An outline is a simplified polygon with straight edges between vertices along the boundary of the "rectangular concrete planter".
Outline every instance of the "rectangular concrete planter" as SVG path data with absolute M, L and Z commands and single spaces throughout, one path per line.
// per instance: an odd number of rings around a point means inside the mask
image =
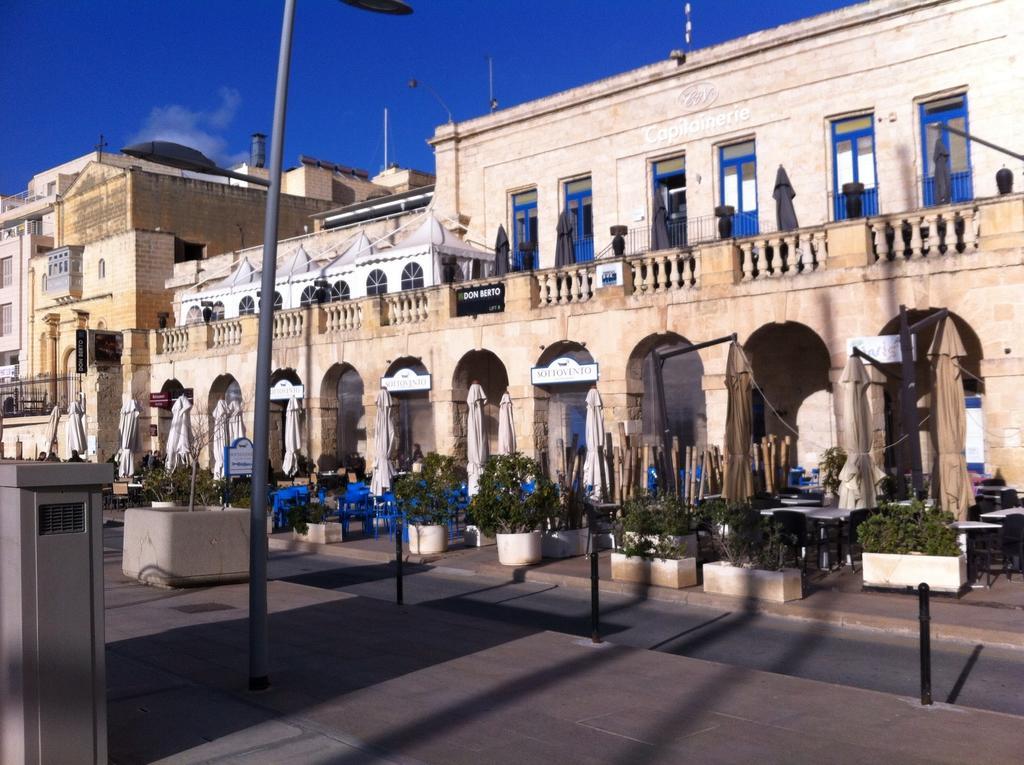
M 167 508 L 129 508 L 125 513 L 122 570 L 125 576 L 153 585 L 169 587 L 182 587 L 248 581 L 250 514 L 248 509 L 199 509 L 189 513 L 186 507 Z
M 557 531 L 551 530 L 543 532 L 542 541 L 542 557 L 547 558 L 565 558 L 583 555 L 587 553 L 588 529 L 574 529 Z
M 785 602 L 802 599 L 802 577 L 800 569 L 783 569 L 779 571 L 771 571 L 733 566 L 724 561 L 703 564 L 704 592 L 746 598 L 754 598 L 771 602 Z
M 683 551 L 685 557 L 698 559 L 698 539 L 696 533 L 685 535 L 672 537 L 673 543 Z M 628 544 L 631 539 L 638 536 L 635 532 L 623 532 L 623 545 Z M 647 535 L 653 544 L 657 544 L 657 535 Z
M 957 593 L 967 584 L 966 556 L 934 556 L 914 554 L 888 554 L 863 552 L 863 583 L 865 587 L 894 588 L 915 588 L 922 582 L 927 583 L 932 591 Z
M 477 526 L 471 525 L 467 525 L 465 529 L 463 537 L 465 545 L 469 547 L 479 547 L 495 545 L 496 541 L 495 537 L 484 535 Z
M 621 553 L 611 553 L 611 568 L 613 580 L 632 583 L 647 584 L 676 589 L 697 585 L 696 560 L 691 557 L 680 559 L 653 559 L 649 560 L 638 557 L 629 557 Z
M 319 544 L 340 543 L 342 540 L 342 532 L 341 523 L 336 521 L 330 521 L 321 523 L 307 523 L 307 533 L 301 534 L 293 529 L 293 539 L 303 541 Z

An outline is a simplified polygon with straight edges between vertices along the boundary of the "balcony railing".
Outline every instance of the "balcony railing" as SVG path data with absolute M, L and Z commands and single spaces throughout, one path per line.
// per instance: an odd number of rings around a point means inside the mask
M 974 197 L 973 186 L 973 172 L 970 168 L 964 171 L 951 173 L 950 203 L 954 204 L 972 201 Z M 934 187 L 935 183 L 934 176 L 918 176 L 918 188 L 922 189 L 922 207 L 930 207 L 936 204 Z
M 30 379 L 23 379 L 10 382 L 0 382 L 0 407 L 5 417 L 49 416 L 55 404 L 65 411 L 69 401 L 77 396 L 81 389 L 79 377 L 70 375 L 58 377 L 49 376 Z
M 23 206 L 32 202 L 47 198 L 47 195 L 36 193 L 26 190 L 17 194 L 0 197 L 0 212 L 5 212 Z
M 898 262 L 971 252 L 978 247 L 980 231 L 980 217 L 977 205 L 969 204 L 927 209 L 906 214 L 886 216 L 870 221 L 876 262 Z
M 862 217 L 873 217 L 879 215 L 879 201 L 878 186 L 864 189 L 862 196 Z M 832 215 L 831 221 L 842 221 L 848 219 L 846 202 L 847 196 L 842 193 L 829 192 L 828 196 L 830 201 L 829 207 Z
M 809 273 L 824 265 L 827 253 L 826 235 L 824 229 L 800 229 L 792 231 L 756 235 L 737 242 L 741 255 L 741 282 L 747 282 L 760 279 L 794 276 Z
M 47 277 L 45 293 L 52 297 L 60 297 L 64 296 L 81 297 L 83 280 L 83 275 L 80 273 L 63 273 L 65 274 L 52 275 Z

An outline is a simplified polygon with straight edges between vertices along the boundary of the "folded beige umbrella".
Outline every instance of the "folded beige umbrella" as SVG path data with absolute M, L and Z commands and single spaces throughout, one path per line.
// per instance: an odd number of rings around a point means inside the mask
M 584 486 L 592 487 L 588 495 L 599 500 L 603 499 L 603 495 L 601 475 L 601 463 L 603 452 L 602 445 L 605 429 L 602 400 L 596 387 L 592 387 L 586 398 L 586 419 L 585 423 L 586 453 L 584 464 L 583 479 Z
M 870 410 L 867 396 L 870 383 L 870 377 L 860 358 L 852 355 L 848 360 L 840 379 L 842 416 L 844 425 L 843 437 L 840 444 L 848 458 L 839 476 L 840 484 L 837 507 L 851 510 L 875 508 L 876 504 L 876 485 L 885 475 L 875 464 L 871 456 L 871 425 Z
M 391 453 L 394 446 L 395 433 L 391 415 L 393 404 L 393 400 L 389 392 L 382 387 L 376 400 L 376 410 L 374 441 L 374 455 L 373 473 L 371 481 L 371 490 L 374 496 L 380 496 L 391 487 L 391 482 L 394 472 L 390 459 Z
M 498 439 L 498 449 L 499 453 L 507 455 L 513 454 L 516 450 L 516 439 L 514 427 L 513 407 L 510 395 L 506 392 L 502 396 L 499 408 Z
M 964 346 L 952 320 L 947 317 L 938 325 L 929 352 L 932 364 L 932 432 L 936 454 L 931 475 L 932 495 L 941 509 L 953 513 L 958 520 L 967 520 L 967 510 L 973 502 L 970 488 L 971 484 L 966 465 L 965 453 L 966 419 L 961 370 L 955 360 L 967 356 Z
M 468 407 L 467 428 L 467 487 L 469 496 L 473 496 L 477 493 L 478 483 L 488 456 L 488 447 L 483 420 L 483 406 L 486 402 L 486 396 L 481 384 L 473 383 L 469 390 L 467 400 Z
M 725 382 L 727 393 L 727 411 L 724 448 L 726 459 L 722 497 L 734 502 L 743 502 L 753 496 L 753 482 L 750 459 L 752 439 L 752 371 L 740 347 L 735 341 L 729 345 Z

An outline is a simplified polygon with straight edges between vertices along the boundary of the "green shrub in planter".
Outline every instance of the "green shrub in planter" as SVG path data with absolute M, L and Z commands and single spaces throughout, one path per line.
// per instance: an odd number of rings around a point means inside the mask
M 317 503 L 310 505 L 298 505 L 290 508 L 287 514 L 287 521 L 290 527 L 296 532 L 300 534 L 308 534 L 308 524 L 313 523 L 313 524 L 322 523 L 330 516 L 331 511 L 328 506 Z
M 439 454 L 431 452 L 424 458 L 421 472 L 403 475 L 395 481 L 392 490 L 402 509 L 407 515 L 410 523 L 421 525 L 445 525 L 453 515 L 452 495 L 460 489 L 461 475 L 454 457 Z
M 699 515 L 709 532 L 713 546 L 718 555 L 732 566 L 754 568 L 770 571 L 781 570 L 784 551 L 783 540 L 770 516 L 763 516 L 748 503 L 731 503 L 720 499 L 705 502 L 700 508 Z
M 833 495 L 838 494 L 841 484 L 839 476 L 847 460 L 847 453 L 840 447 L 831 447 L 823 451 L 819 465 L 819 474 L 822 487 L 825 491 Z
M 478 492 L 472 501 L 470 510 L 475 523 L 486 535 L 524 533 L 537 530 L 545 518 L 551 515 L 559 501 L 554 484 L 543 474 L 539 464 L 534 460 L 520 453 L 509 455 L 495 455 L 489 458 L 479 481 Z M 535 481 L 535 487 L 533 493 L 527 493 L 522 485 Z
M 664 493 L 654 496 L 647 494 L 629 499 L 624 503 L 622 527 L 624 532 L 629 532 L 624 541 L 623 552 L 628 557 L 638 556 L 646 559 L 659 558 L 682 558 L 684 553 L 674 539 L 693 533 L 693 510 L 674 494 Z
M 909 505 L 881 504 L 879 511 L 859 526 L 858 536 L 864 551 L 869 553 L 900 554 L 918 553 L 935 556 L 959 556 L 961 551 L 957 542 L 956 532 L 947 525 L 955 520 L 952 514 L 936 508 L 927 508 L 921 501 L 913 500 Z

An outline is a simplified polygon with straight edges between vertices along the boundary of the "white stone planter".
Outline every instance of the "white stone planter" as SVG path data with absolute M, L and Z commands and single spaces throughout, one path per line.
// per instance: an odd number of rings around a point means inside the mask
M 151 501 L 151 508 L 167 508 L 180 507 L 177 503 L 173 501 Z
M 915 588 L 922 582 L 927 583 L 931 590 L 943 592 L 959 592 L 967 583 L 967 565 L 965 556 L 933 556 L 917 554 L 888 554 L 864 552 L 862 558 L 864 587 L 900 588 Z
M 250 512 L 245 509 L 198 508 L 193 513 L 181 506 L 167 508 L 130 508 L 125 512 L 122 569 L 125 576 L 150 584 L 167 587 L 181 587 L 248 581 Z
M 697 585 L 696 558 L 690 557 L 679 559 L 646 559 L 638 557 L 629 557 L 621 553 L 611 553 L 612 579 L 616 581 L 653 585 L 678 589 Z
M 269 536 L 273 534 L 274 530 L 274 520 L 272 515 L 268 515 L 266 522 L 267 535 Z
M 685 558 L 692 558 L 696 560 L 698 556 L 698 539 L 696 534 L 688 534 L 690 535 L 676 536 L 672 537 L 673 543 L 683 551 Z M 623 532 L 623 545 L 628 544 L 629 541 L 639 536 L 634 532 Z M 658 537 L 655 535 L 647 535 L 653 544 L 657 544 Z
M 449 533 L 447 525 L 426 525 L 410 524 L 409 529 L 409 554 L 430 555 L 440 554 L 447 551 Z
M 573 529 L 556 531 L 552 530 L 544 531 L 542 535 L 542 557 L 547 558 L 564 558 L 578 556 L 586 554 L 588 541 L 588 529 Z
M 492 536 L 486 536 L 476 525 L 467 525 L 465 529 L 463 537 L 465 545 L 469 547 L 479 547 L 492 545 L 496 544 L 496 539 Z
M 342 532 L 341 523 L 336 521 L 329 521 L 320 523 L 307 523 L 307 531 L 304 535 L 293 529 L 293 539 L 320 544 L 338 543 L 342 541 Z
M 506 534 L 498 533 L 496 539 L 499 561 L 502 565 L 515 566 L 530 565 L 538 563 L 542 558 L 542 535 L 540 531 L 533 531 L 524 533 Z
M 802 577 L 800 569 L 783 569 L 779 571 L 768 571 L 757 569 L 731 566 L 728 562 L 723 561 L 703 564 L 703 588 L 706 593 L 725 595 L 744 598 L 753 598 L 773 602 L 784 602 L 802 599 Z

